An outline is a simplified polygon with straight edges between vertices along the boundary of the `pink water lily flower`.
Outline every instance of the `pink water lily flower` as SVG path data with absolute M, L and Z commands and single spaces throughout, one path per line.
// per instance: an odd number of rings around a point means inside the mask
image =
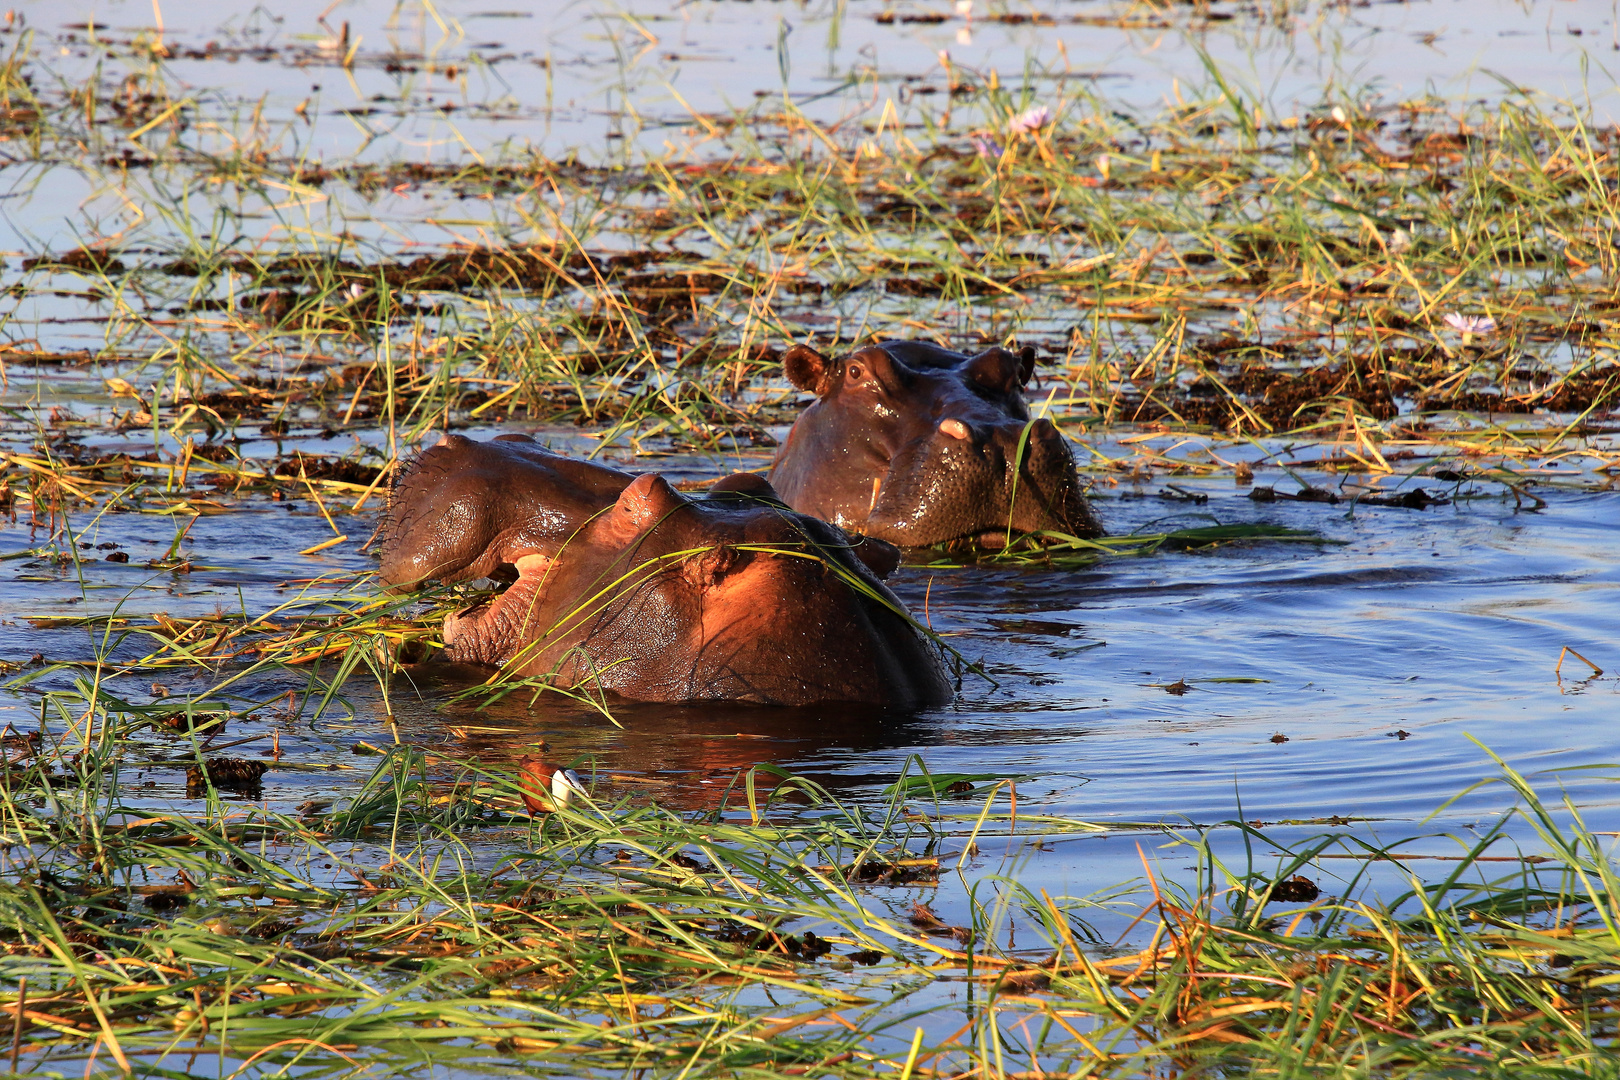
M 1045 106 L 1035 106 L 1012 118 L 1008 125 L 1009 131 L 1016 134 L 1025 134 L 1035 132 L 1049 124 L 1053 118 L 1052 110 Z
M 978 156 L 982 158 L 1000 158 L 1003 152 L 1003 148 L 990 138 L 975 137 L 972 141 Z
M 1497 329 L 1497 322 L 1489 316 L 1470 316 L 1457 313 L 1448 313 L 1444 318 L 1444 322 L 1453 329 L 1465 335 L 1494 333 Z

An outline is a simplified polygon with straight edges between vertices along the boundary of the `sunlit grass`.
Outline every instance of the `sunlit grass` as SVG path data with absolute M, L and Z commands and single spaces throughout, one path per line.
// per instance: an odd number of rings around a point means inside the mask
M 716 1074 L 810 1066 L 819 1074 L 862 1076 L 911 1064 L 925 1075 L 1060 1073 L 1136 1076 L 1171 1062 L 1196 1071 L 1295 1069 L 1345 1076 L 1599 1066 L 1613 1047 L 1616 884 L 1606 842 L 1539 802 L 1527 782 L 1503 767 L 1521 809 L 1461 846 L 1438 880 L 1411 862 L 1410 892 L 1376 901 L 1355 868 L 1404 857 L 1405 843 L 1376 846 L 1337 832 L 1284 847 L 1238 821 L 1200 832 L 1016 814 L 1007 779 L 946 777 L 897 785 L 889 804 L 859 809 L 778 770 L 748 773 L 723 810 L 678 813 L 606 790 L 530 823 L 514 796 L 512 777 L 400 748 L 339 809 L 292 817 L 209 796 L 201 815 L 124 810 L 114 735 L 93 753 L 68 763 L 49 741 L 12 755 L 5 823 L 13 879 L 0 889 L 10 1003 L 25 998 L 19 1055 L 25 1070 L 69 1067 L 91 1050 L 140 1068 L 189 1057 L 337 1070 L 348 1060 L 486 1071 L 514 1059 L 570 1073 Z M 908 897 L 958 876 L 958 852 L 978 838 L 1135 830 L 1176 863 L 1197 860 L 1191 876 L 1146 865 L 1146 877 L 1091 896 L 1047 896 L 1008 879 L 971 891 L 971 924 L 951 925 Z M 1520 863 L 1476 862 L 1516 820 L 1539 832 L 1545 856 Z M 1248 833 L 1249 862 L 1231 866 L 1211 844 L 1231 828 Z M 977 788 L 962 811 L 936 800 L 947 784 Z M 1099 928 L 1124 924 L 1128 942 L 1111 948 Z M 941 1003 L 939 986 L 964 989 L 967 1002 Z M 1019 946 L 1007 939 L 1008 918 L 1019 920 Z

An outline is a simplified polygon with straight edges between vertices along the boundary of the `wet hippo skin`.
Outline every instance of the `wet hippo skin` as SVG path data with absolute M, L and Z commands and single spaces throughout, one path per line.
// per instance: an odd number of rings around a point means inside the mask
M 999 548 L 1021 533 L 1053 531 L 1084 538 L 1103 534 L 1080 490 L 1070 448 L 1048 420 L 1031 420 L 1021 392 L 1033 373 L 1034 349 L 1015 354 L 997 346 L 972 356 L 925 343 L 884 341 L 831 360 L 805 345 L 794 346 L 782 358 L 791 383 L 818 396 L 794 424 L 769 473 L 772 485 L 795 510 L 822 518 L 847 530 L 909 548 L 956 542 Z
M 839 700 L 908 708 L 944 703 L 953 693 L 937 647 L 922 636 L 882 580 L 898 564 L 897 550 L 789 510 L 762 477 L 743 473 L 721 480 L 702 499 L 683 496 L 658 475 L 632 475 L 554 454 L 524 436 L 503 436 L 484 444 L 450 434 L 419 457 L 396 485 L 383 530 L 382 582 L 395 589 L 490 576 L 513 581 L 503 594 L 445 621 L 446 659 L 501 667 L 511 674 L 545 676 L 562 685 L 594 685 L 628 699 L 659 702 L 730 700 L 796 705 Z
M 421 456 L 395 486 L 384 530 L 380 578 L 392 588 L 408 588 L 433 580 L 453 582 L 489 577 L 514 580 L 516 558 L 526 553 L 555 549 L 591 516 L 613 501 L 634 478 L 632 474 L 555 454 L 523 435 L 499 436 L 489 443 L 476 443 L 459 435 L 448 435 Z

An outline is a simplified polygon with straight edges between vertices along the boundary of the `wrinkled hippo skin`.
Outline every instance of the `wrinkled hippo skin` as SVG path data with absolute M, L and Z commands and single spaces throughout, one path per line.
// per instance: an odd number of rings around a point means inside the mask
M 997 346 L 972 356 L 925 343 L 884 341 L 833 361 L 800 344 L 782 358 L 789 381 L 818 398 L 799 418 L 778 453 L 769 477 L 773 486 L 796 511 L 825 519 L 849 531 L 910 548 L 960 542 L 986 547 L 1004 547 L 1009 535 L 1051 530 L 1086 538 L 1103 534 L 1080 490 L 1071 452 L 1057 429 L 1046 419 L 1031 421 L 1021 392 L 1033 373 L 1034 349 L 1015 354 Z M 1014 472 L 1023 439 L 1022 463 Z
M 953 693 L 937 647 L 920 635 L 882 579 L 898 564 L 898 551 L 884 543 L 852 538 L 828 523 L 792 512 L 757 474 L 738 474 L 718 482 L 704 498 L 688 499 L 657 475 L 637 476 L 552 454 L 525 436 L 503 436 L 484 444 L 451 434 L 419 457 L 395 488 L 383 533 L 382 583 L 395 589 L 492 575 L 513 580 L 501 596 L 446 620 L 444 635 L 448 660 L 499 666 L 512 674 L 549 676 L 557 684 L 597 686 L 628 699 L 664 702 L 728 700 L 794 705 L 847 700 L 904 708 L 944 703 Z

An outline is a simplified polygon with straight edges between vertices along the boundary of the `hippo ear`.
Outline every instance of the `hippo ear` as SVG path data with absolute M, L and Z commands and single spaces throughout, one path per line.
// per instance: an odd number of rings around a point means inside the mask
M 1024 346 L 1019 351 L 1019 376 L 1020 386 L 1026 386 L 1033 375 L 1036 363 L 1036 349 L 1032 346 Z
M 792 347 L 783 356 L 784 371 L 791 383 L 798 389 L 820 395 L 823 391 L 830 363 L 823 355 L 808 346 L 800 344 Z
M 852 537 L 852 552 L 878 579 L 887 579 L 898 567 L 902 559 L 902 554 L 899 548 L 886 541 L 870 537 Z
M 711 499 L 717 498 L 724 499 L 742 496 L 756 500 L 766 500 L 778 503 L 784 502 L 766 478 L 757 473 L 741 472 L 724 477 L 713 484 L 709 489 Z
M 469 447 L 475 445 L 473 441 L 464 436 L 446 431 L 434 444 L 435 449 L 443 447 L 452 451 L 463 452 Z
M 1022 355 L 1016 356 L 1001 347 L 992 347 L 970 359 L 964 370 L 968 377 L 980 385 L 1004 393 L 1011 393 L 1022 387 L 1033 372 L 1033 355 L 1027 365 Z
M 619 496 L 613 511 L 614 518 L 637 533 L 652 527 L 688 502 L 682 495 L 674 490 L 661 474 L 643 474 L 625 487 Z

